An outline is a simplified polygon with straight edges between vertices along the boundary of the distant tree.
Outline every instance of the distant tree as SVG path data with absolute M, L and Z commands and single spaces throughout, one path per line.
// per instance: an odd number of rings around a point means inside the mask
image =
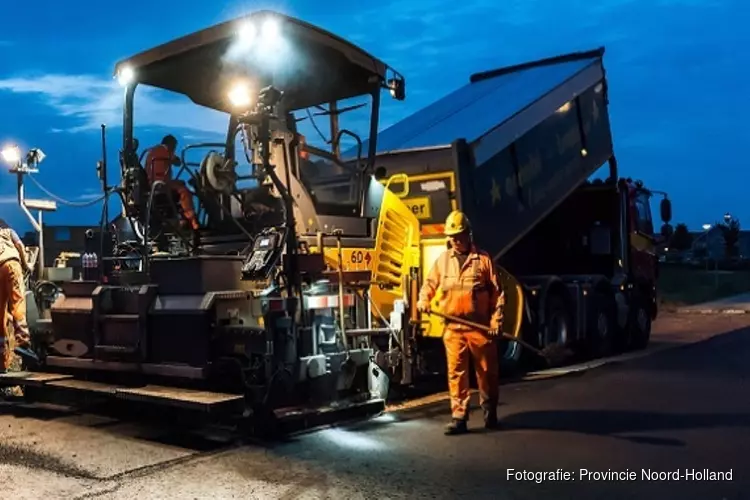
M 723 223 L 718 223 L 717 225 L 721 231 L 724 239 L 725 253 L 726 257 L 730 258 L 738 255 L 738 245 L 740 233 L 740 221 L 736 218 L 730 218 L 729 220 Z
M 692 244 L 693 238 L 688 229 L 687 225 L 683 223 L 678 223 L 669 243 L 669 247 L 678 251 L 683 251 L 689 249 Z

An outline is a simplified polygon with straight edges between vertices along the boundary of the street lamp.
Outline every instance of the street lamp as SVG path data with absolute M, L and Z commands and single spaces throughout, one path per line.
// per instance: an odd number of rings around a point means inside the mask
M 10 145 L 3 148 L 0 154 L 5 162 L 12 167 L 16 167 L 21 161 L 21 152 L 19 147 L 15 145 Z
M 25 198 L 24 175 L 38 173 L 38 165 L 44 160 L 45 156 L 41 149 L 35 148 L 28 151 L 25 156 L 17 145 L 10 145 L 5 147 L 0 151 L 0 155 L 5 162 L 11 166 L 10 172 L 17 175 L 17 184 L 18 202 L 21 209 L 27 217 L 38 234 L 39 257 L 38 262 L 39 278 L 44 279 L 44 256 L 43 211 L 56 211 L 57 205 L 54 201 L 39 199 L 29 199 Z M 32 214 L 31 210 L 38 210 L 37 218 Z
M 732 215 L 728 212 L 726 213 L 725 213 L 723 217 L 725 222 L 727 225 L 731 222 L 732 218 Z

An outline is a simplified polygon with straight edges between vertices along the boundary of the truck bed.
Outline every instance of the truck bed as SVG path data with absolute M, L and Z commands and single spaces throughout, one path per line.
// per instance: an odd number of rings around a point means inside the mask
M 607 88 L 602 60 L 604 48 L 588 52 L 569 54 L 472 75 L 468 84 L 383 131 L 378 135 L 376 167 L 385 167 L 389 175 L 402 172 L 412 175 L 422 175 L 448 167 L 455 172 L 459 191 L 456 195 L 460 206 L 471 218 L 477 243 L 499 258 L 614 155 L 607 106 Z

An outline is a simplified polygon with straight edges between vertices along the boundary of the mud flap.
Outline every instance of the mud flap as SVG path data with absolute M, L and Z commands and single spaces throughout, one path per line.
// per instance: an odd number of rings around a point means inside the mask
M 500 266 L 496 266 L 501 286 L 504 290 L 505 300 L 503 327 L 503 332 L 517 339 L 521 334 L 521 330 L 524 318 L 525 306 L 525 300 L 523 290 L 517 279 Z M 501 341 L 500 362 L 505 370 L 513 371 L 518 367 L 523 349 L 517 342 Z

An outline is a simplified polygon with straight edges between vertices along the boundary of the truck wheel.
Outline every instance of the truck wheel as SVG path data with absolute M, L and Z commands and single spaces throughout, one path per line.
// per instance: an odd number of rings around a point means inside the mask
M 638 298 L 635 298 L 630 312 L 628 330 L 630 346 L 633 350 L 641 350 L 646 348 L 650 340 L 651 328 L 652 324 L 651 317 L 643 301 Z
M 612 354 L 614 350 L 614 343 L 616 331 L 615 312 L 615 305 L 611 299 L 606 295 L 596 291 L 589 304 L 590 304 L 586 336 L 589 345 L 590 355 L 594 358 L 604 357 Z
M 571 318 L 566 304 L 562 297 L 558 295 L 551 295 L 548 299 L 545 315 L 545 325 L 542 342 L 542 348 L 555 344 L 567 345 L 570 340 L 571 328 Z

